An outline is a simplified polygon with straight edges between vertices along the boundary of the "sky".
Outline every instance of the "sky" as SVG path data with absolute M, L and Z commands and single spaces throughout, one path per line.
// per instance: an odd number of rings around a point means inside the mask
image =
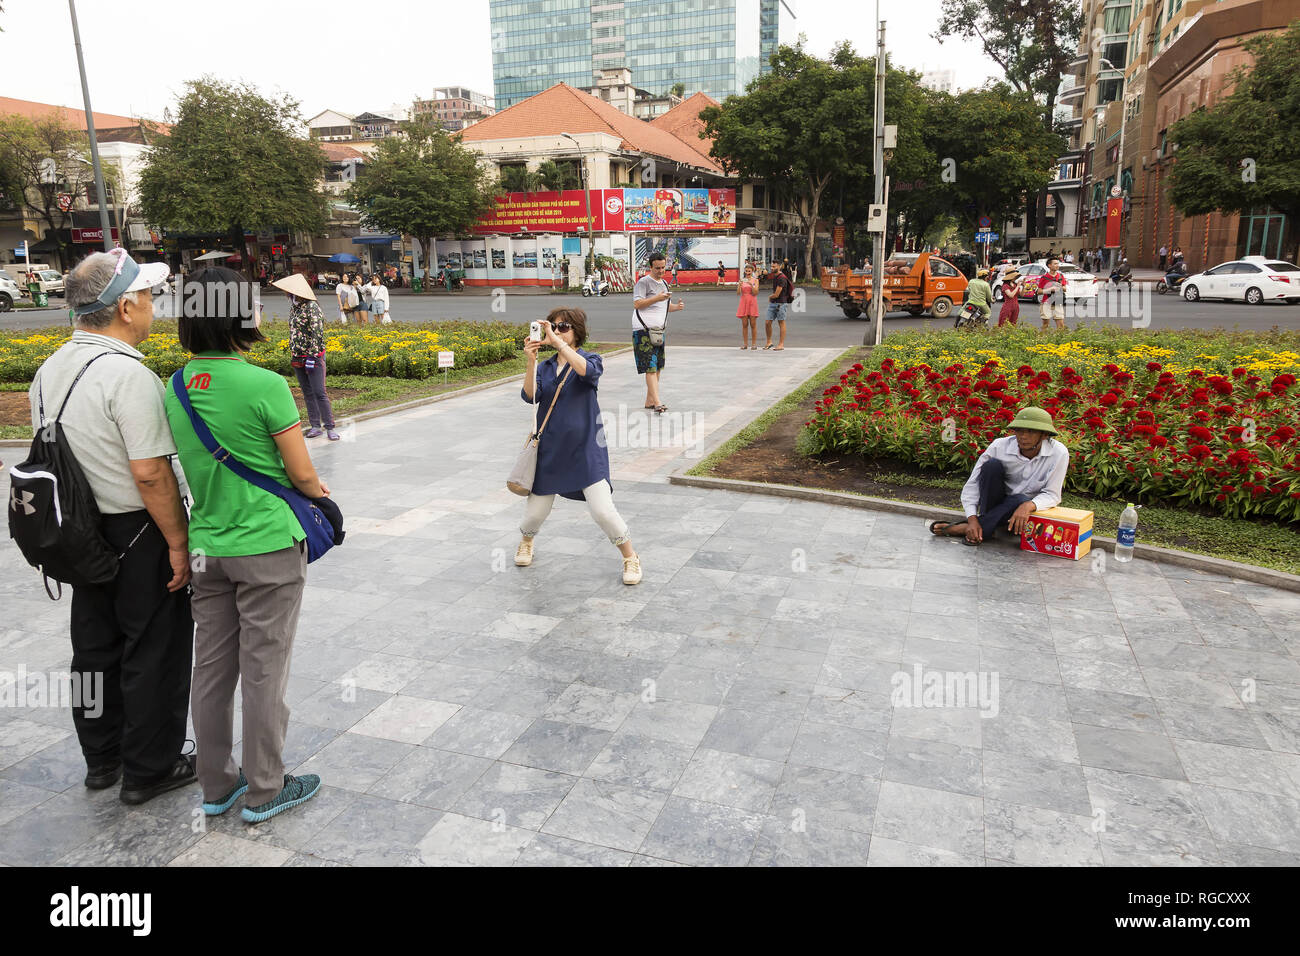
M 78 0 L 77 13 L 93 108 L 99 112 L 159 119 L 176 100 L 186 81 L 209 73 L 228 80 L 247 80 L 267 92 L 284 91 L 299 100 L 304 119 L 330 108 L 353 114 L 428 97 L 435 87 L 457 85 L 492 93 L 488 0 L 389 0 L 371 12 L 351 0 L 229 0 L 193 4 L 171 0 Z M 3 0 L 0 26 L 0 95 L 81 109 L 82 103 L 69 11 L 63 0 Z M 953 69 L 958 87 L 977 87 L 999 71 L 976 47 L 962 41 L 935 42 L 930 36 L 939 17 L 940 0 L 881 0 L 889 52 L 895 63 L 911 69 Z M 825 56 L 840 38 L 850 37 L 861 54 L 874 52 L 875 4 L 840 0 L 795 0 L 796 30 L 806 34 L 810 52 Z M 348 24 L 341 45 L 338 24 Z

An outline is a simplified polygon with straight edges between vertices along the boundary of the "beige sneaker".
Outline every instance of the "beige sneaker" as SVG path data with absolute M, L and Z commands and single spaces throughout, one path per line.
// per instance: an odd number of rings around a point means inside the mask
M 533 559 L 533 539 L 529 537 L 524 537 L 518 546 L 515 557 L 515 565 L 522 567 L 530 566 Z
M 627 557 L 623 559 L 623 576 L 622 580 L 625 585 L 637 585 L 642 579 L 642 571 L 638 554 L 631 557 Z

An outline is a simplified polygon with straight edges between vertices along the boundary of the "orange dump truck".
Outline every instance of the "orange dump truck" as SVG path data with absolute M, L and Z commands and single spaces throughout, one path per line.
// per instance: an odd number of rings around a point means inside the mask
M 886 311 L 904 310 L 916 317 L 928 312 L 935 318 L 943 319 L 949 316 L 955 304 L 961 304 L 968 281 L 954 265 L 932 253 L 898 253 L 884 263 L 884 295 Z M 869 310 L 872 292 L 872 276 L 869 272 L 844 268 L 823 270 L 821 282 L 823 290 L 836 300 L 847 318 L 858 318 Z

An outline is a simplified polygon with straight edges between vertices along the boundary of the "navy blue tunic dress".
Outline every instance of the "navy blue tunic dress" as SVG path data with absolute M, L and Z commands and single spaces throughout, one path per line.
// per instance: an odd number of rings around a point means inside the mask
M 557 402 L 538 444 L 537 468 L 532 493 L 538 495 L 558 494 L 571 500 L 585 500 L 582 489 L 601 480 L 610 481 L 609 461 L 597 398 L 597 383 L 604 369 L 600 355 L 578 349 L 579 354 L 586 360 L 586 374 L 580 377 L 570 368 Z M 558 378 L 563 372 L 557 372 L 558 356 L 553 355 L 537 365 L 536 389 L 538 400 L 537 423 L 540 427 L 555 394 Z M 521 396 L 526 403 L 529 399 L 521 387 Z

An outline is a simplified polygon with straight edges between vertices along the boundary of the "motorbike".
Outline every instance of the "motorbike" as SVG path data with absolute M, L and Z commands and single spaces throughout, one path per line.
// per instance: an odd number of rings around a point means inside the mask
M 976 304 L 967 302 L 957 314 L 954 321 L 954 328 L 973 329 L 977 327 L 987 327 L 989 317 Z
M 1157 293 L 1162 295 L 1170 291 L 1177 293 L 1182 285 L 1188 277 L 1190 273 L 1169 271 L 1163 279 L 1157 281 L 1156 286 Z
M 588 275 L 582 287 L 582 296 L 589 297 L 593 295 L 605 296 L 609 293 L 610 283 L 599 278 L 595 273 Z
M 1122 282 L 1127 284 L 1130 289 L 1132 285 L 1132 280 L 1131 271 L 1127 272 L 1122 272 L 1117 268 L 1110 273 L 1109 280 L 1110 284 L 1117 286 Z

